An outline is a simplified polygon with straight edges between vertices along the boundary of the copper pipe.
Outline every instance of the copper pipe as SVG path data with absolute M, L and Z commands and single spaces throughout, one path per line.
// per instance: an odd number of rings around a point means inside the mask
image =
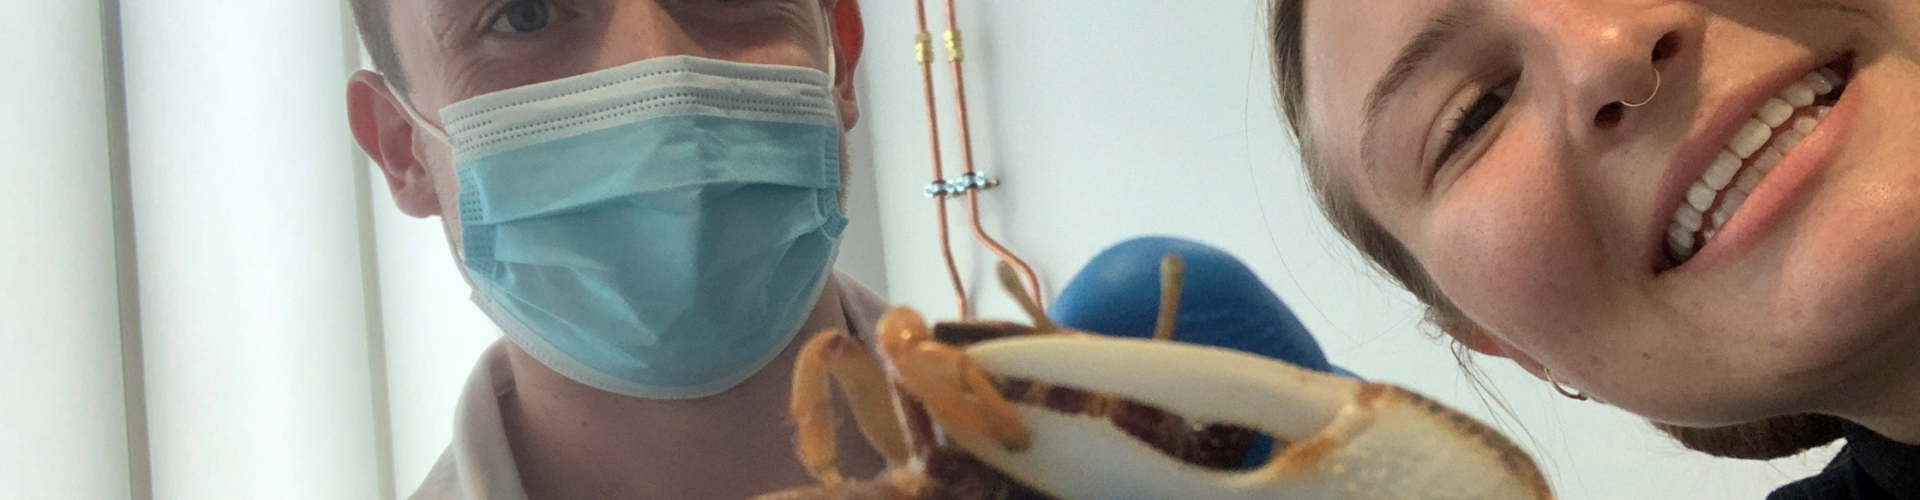
M 973 151 L 963 64 L 962 42 L 957 23 L 955 0 L 945 0 L 948 48 L 957 99 L 957 114 L 963 164 L 967 174 L 976 173 Z M 1037 304 L 1044 308 L 1044 302 L 1037 276 L 1029 265 L 989 235 L 982 225 L 979 208 L 979 190 L 968 190 L 967 197 L 969 218 L 974 235 L 981 243 L 1002 259 L 1015 267 L 1026 283 L 1029 293 Z M 922 32 L 924 33 L 924 7 L 922 7 Z M 916 0 L 922 4 L 925 0 Z M 927 85 L 931 90 L 931 81 Z
M 957 301 L 959 318 L 965 319 L 971 317 L 969 300 L 963 287 L 952 250 L 947 208 L 945 198 L 936 198 L 936 214 L 940 221 L 938 228 L 939 238 L 942 254 Z
M 931 152 L 933 182 L 940 183 L 945 179 L 937 114 L 937 105 L 931 67 L 932 61 L 931 35 L 927 30 L 925 0 L 916 0 L 916 14 L 919 30 L 916 40 L 916 49 L 922 74 Z M 951 244 L 947 200 L 944 195 L 934 196 L 940 249 L 958 305 L 959 318 L 971 317 L 970 305 L 955 260 Z

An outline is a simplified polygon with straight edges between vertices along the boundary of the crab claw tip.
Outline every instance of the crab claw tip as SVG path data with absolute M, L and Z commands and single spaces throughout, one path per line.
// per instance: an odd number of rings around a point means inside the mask
M 1031 443 L 1031 431 L 1022 425 L 1008 431 L 998 440 L 1002 447 L 1009 451 L 1016 452 L 1024 451 L 1030 447 Z

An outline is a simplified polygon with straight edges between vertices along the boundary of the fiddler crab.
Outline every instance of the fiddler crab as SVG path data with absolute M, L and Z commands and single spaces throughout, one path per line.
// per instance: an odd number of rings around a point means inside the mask
M 1223 500 L 1551 500 L 1553 496 L 1533 460 L 1503 435 L 1471 418 L 1406 389 L 1316 372 L 1247 353 L 1171 341 L 1182 280 L 1181 262 L 1171 254 L 1163 261 L 1160 316 L 1153 340 L 1112 338 L 1061 328 L 1050 321 L 1004 263 L 998 271 L 1001 283 L 1031 317 L 1032 326 L 979 320 L 928 325 L 919 313 L 904 306 L 890 310 L 879 322 L 875 349 L 843 332 L 823 332 L 808 340 L 796 365 L 791 410 L 797 425 L 796 454 L 819 484 L 758 496 L 754 500 L 964 500 L 989 499 L 1130 500 L 1218 499 Z M 886 459 L 889 469 L 869 481 L 847 480 L 837 470 L 830 380 L 837 383 L 867 441 Z M 1275 440 L 1272 458 L 1246 469 L 1239 461 L 1259 433 Z

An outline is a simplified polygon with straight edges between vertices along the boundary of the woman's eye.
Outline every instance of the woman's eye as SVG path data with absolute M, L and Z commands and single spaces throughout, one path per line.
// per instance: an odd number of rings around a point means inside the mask
M 1445 145 L 1435 161 L 1436 165 L 1444 165 L 1455 153 L 1474 139 L 1483 128 L 1496 117 L 1511 99 L 1518 79 L 1513 79 L 1482 93 L 1475 101 L 1458 112 L 1452 126 L 1447 132 Z
M 554 14 L 553 7 L 544 0 L 518 0 L 504 7 L 497 15 L 492 27 L 495 32 L 523 34 L 537 32 L 545 29 L 552 23 Z

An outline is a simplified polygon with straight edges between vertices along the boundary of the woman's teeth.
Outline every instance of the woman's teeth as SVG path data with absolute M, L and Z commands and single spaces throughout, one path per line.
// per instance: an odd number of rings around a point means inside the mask
M 1676 212 L 1668 232 L 1668 252 L 1676 263 L 1684 263 L 1700 250 L 1736 212 L 1763 177 L 1777 165 L 1783 157 L 1802 141 L 1828 113 L 1848 81 L 1838 72 L 1824 66 L 1765 102 L 1754 116 L 1748 120 L 1702 176 L 1690 188 L 1683 203 Z

